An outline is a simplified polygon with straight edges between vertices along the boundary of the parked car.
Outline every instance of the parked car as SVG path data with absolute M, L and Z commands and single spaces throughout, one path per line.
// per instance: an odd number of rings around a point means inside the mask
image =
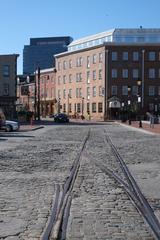
M 66 123 L 67 122 L 68 124 L 69 120 L 69 117 L 64 113 L 58 113 L 60 114 L 55 114 L 54 117 L 54 121 L 57 122 L 61 122 Z
M 19 123 L 15 121 L 6 120 L 4 124 L 2 125 L 1 129 L 5 130 L 7 132 L 18 131 L 20 127 Z

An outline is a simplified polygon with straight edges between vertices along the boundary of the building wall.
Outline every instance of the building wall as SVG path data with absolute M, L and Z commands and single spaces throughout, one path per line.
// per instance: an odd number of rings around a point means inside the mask
M 127 103 L 129 99 L 132 105 L 136 105 L 138 100 L 138 96 L 142 97 L 141 98 L 141 102 L 139 105 L 140 110 L 143 115 L 147 112 L 151 112 L 156 113 L 160 112 L 160 56 L 159 45 L 130 45 L 122 46 L 119 45 L 115 46 L 106 46 L 106 49 L 109 51 L 108 54 L 109 59 L 108 64 L 109 69 L 108 74 L 108 98 L 116 95 L 127 107 Z M 131 92 L 126 93 L 126 96 L 122 94 L 122 86 L 131 86 Z M 116 61 L 112 61 L 112 52 L 117 52 L 118 57 Z M 151 96 L 149 96 L 149 87 L 153 86 L 155 93 Z M 133 58 L 133 53 L 136 52 L 139 54 L 138 60 L 134 61 Z M 113 94 L 111 90 L 112 86 L 117 86 L 117 94 Z M 124 51 L 128 53 L 128 60 L 123 60 L 123 55 Z M 122 71 L 126 69 L 128 72 L 128 77 L 124 78 Z M 113 69 L 117 70 L 117 77 L 112 77 L 112 71 Z M 133 76 L 133 72 L 136 68 L 138 71 L 138 76 Z M 155 72 L 155 76 L 151 78 L 148 71 Z M 137 93 L 133 93 L 133 88 L 137 88 Z M 141 81 L 141 86 L 138 86 L 137 81 Z M 151 105 L 154 105 L 152 110 Z M 150 57 L 152 54 L 152 60 Z
M 57 55 L 56 58 L 56 67 L 57 71 L 56 78 L 56 97 L 61 108 L 61 112 L 67 112 L 70 116 L 77 115 L 82 115 L 82 113 L 87 116 L 87 104 L 91 105 L 89 113 L 92 119 L 103 119 L 107 113 L 107 118 L 121 118 L 122 102 L 127 110 L 132 112 L 136 115 L 140 114 L 146 117 L 146 112 L 151 112 L 154 114 L 160 114 L 160 52 L 158 44 L 142 44 L 106 43 L 103 45 Z M 120 108 L 109 108 L 109 104 L 108 100 L 113 97 L 118 97 L 120 104 Z M 98 72 L 101 68 L 102 72 L 102 79 L 98 79 Z M 90 83 L 87 83 L 87 71 L 90 71 Z M 103 112 L 98 112 L 98 104 L 102 104 Z M 102 62 L 99 62 L 98 57 L 101 52 L 103 55 Z M 87 57 L 90 57 L 90 67 L 87 69 Z M 99 96 L 99 87 L 102 87 L 103 91 L 101 96 Z M 96 71 L 96 79 L 93 81 L 93 71 Z M 90 88 L 90 99 L 87 95 L 87 88 Z M 76 78 L 77 74 L 81 74 L 82 79 L 80 80 Z M 115 53 L 117 54 L 117 60 L 113 60 L 112 58 Z M 81 89 L 79 96 L 76 96 L 77 89 Z M 78 66 L 77 61 L 82 59 L 82 64 Z M 93 63 L 93 56 L 96 56 L 96 63 Z M 133 60 L 133 55 L 138 56 L 138 58 Z M 95 97 L 93 93 L 93 88 L 96 89 Z M 72 80 L 70 83 L 69 76 L 72 75 Z M 96 106 L 96 109 L 92 109 L 92 105 Z M 68 95 L 70 91 L 72 92 L 71 97 Z M 127 91 L 129 86 L 132 91 Z M 142 100 L 139 104 L 138 97 Z M 70 67 L 70 61 L 72 61 L 72 67 Z M 138 81 L 142 84 L 138 87 Z M 81 107 L 77 111 L 77 105 Z M 117 88 L 116 93 L 112 90 Z M 69 107 L 71 103 L 71 112 Z M 114 71 L 116 71 L 116 75 L 114 75 Z M 106 95 L 106 102 L 105 99 L 105 93 Z
M 40 73 L 40 107 L 41 115 L 44 117 L 54 114 L 56 111 L 56 104 L 55 87 L 55 79 L 56 73 L 54 68 L 52 68 L 50 69 L 41 70 Z M 36 75 L 37 93 L 37 97 L 38 95 L 38 79 Z
M 3 110 L 7 118 L 11 118 L 10 119 L 15 117 L 15 113 L 17 94 L 17 90 L 16 86 L 17 82 L 17 59 L 19 55 L 15 54 L 11 54 L 13 55 L 0 55 L 0 106 Z
M 104 112 L 104 97 L 102 93 L 102 89 L 104 89 L 104 82 L 105 70 L 104 66 L 105 56 L 105 47 L 98 47 L 82 51 L 70 53 L 63 56 L 58 56 L 56 60 L 56 67 L 57 71 L 56 76 L 56 97 L 61 107 L 61 112 L 66 112 L 72 117 L 76 116 L 79 117 L 83 114 L 86 118 L 89 112 L 90 117 L 96 119 L 102 119 Z M 98 113 L 98 104 L 101 104 L 101 108 Z M 89 78 L 87 81 L 87 72 L 89 72 Z M 89 66 L 87 63 L 87 59 L 89 59 Z M 87 94 L 87 91 L 90 91 L 90 94 Z M 93 75 L 95 74 L 95 80 Z M 101 77 L 98 77 L 100 73 Z

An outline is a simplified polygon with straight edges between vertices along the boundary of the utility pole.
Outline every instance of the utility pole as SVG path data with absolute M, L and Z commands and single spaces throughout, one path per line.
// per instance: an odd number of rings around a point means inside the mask
M 40 67 L 38 67 L 38 102 L 37 109 L 38 121 L 40 121 Z

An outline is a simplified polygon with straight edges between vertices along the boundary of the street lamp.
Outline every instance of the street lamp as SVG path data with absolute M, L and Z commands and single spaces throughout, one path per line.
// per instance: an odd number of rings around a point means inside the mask
M 81 117 L 83 121 L 84 117 L 84 97 L 82 97 L 82 117 Z
M 129 106 L 128 109 L 129 113 L 128 114 L 128 119 L 129 125 L 131 125 L 131 121 L 130 116 L 131 118 L 130 113 L 130 108 L 131 102 L 128 98 L 128 106 Z M 129 98 L 131 90 L 131 86 L 128 86 L 128 97 Z
M 142 124 L 140 112 L 141 104 L 141 94 L 140 96 L 141 83 L 142 83 L 141 80 L 137 80 L 138 90 L 138 97 L 137 95 L 138 99 L 139 111 L 139 127 L 142 128 Z
M 38 96 L 37 109 L 38 121 L 40 121 L 40 67 L 38 67 L 37 71 L 38 69 Z
M 28 76 L 27 75 L 26 82 L 28 84 L 27 91 L 27 95 L 28 99 L 27 103 L 28 107 L 28 112 L 30 110 L 30 106 L 29 102 L 30 98 L 29 100 L 30 96 L 29 85 L 30 81 L 30 77 Z

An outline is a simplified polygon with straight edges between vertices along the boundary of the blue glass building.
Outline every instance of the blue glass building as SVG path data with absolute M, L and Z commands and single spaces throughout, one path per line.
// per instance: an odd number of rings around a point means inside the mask
M 55 62 L 54 55 L 60 53 L 67 51 L 67 46 L 71 43 L 73 39 L 68 36 L 64 36 L 66 37 L 57 37 L 37 38 L 31 38 L 30 41 L 30 45 L 25 45 L 23 51 L 23 74 L 25 75 L 29 74 L 33 74 L 37 67 L 38 65 L 41 69 L 52 68 L 50 67 L 55 67 Z

